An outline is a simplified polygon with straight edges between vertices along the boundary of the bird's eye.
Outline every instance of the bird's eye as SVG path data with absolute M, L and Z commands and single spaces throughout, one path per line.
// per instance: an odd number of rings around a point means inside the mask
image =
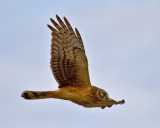
M 103 92 L 101 92 L 101 96 L 105 96 L 106 94 Z
M 108 98 L 108 94 L 104 91 L 98 91 L 98 96 L 100 99 L 104 99 Z
M 101 92 L 101 98 L 104 99 L 104 98 L 108 100 L 108 96 L 106 92 Z
M 106 93 L 105 92 L 101 92 L 101 96 L 104 97 L 106 97 Z

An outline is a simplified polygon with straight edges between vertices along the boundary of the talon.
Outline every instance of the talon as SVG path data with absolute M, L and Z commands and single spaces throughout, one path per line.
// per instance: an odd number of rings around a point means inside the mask
M 125 102 L 124 98 L 122 101 L 119 101 L 119 104 L 124 104 Z

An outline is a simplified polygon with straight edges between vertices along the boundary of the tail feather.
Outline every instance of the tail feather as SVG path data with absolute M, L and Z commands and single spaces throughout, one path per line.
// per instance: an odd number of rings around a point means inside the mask
M 22 97 L 25 99 L 29 99 L 27 100 L 34 99 L 41 99 L 50 98 L 54 98 L 54 96 L 55 92 L 53 91 L 24 91 L 21 96 Z

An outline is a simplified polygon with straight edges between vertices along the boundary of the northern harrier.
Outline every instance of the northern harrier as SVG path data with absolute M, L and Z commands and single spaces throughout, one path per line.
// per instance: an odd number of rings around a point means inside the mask
M 56 15 L 57 21 L 58 20 L 59 24 L 58 24 L 52 19 L 50 19 L 53 24 L 55 28 L 49 25 L 48 26 L 52 32 L 51 35 L 52 35 L 51 54 L 50 66 L 52 70 L 54 76 L 59 85 L 58 87 L 59 89 L 55 91 L 24 91 L 21 96 L 25 99 L 37 99 L 52 98 L 56 98 L 65 100 L 69 100 L 77 104 L 81 105 L 85 107 L 101 107 L 103 110 L 106 106 L 110 107 L 115 104 L 122 104 L 125 102 L 124 100 L 120 101 L 116 101 L 110 98 L 109 97 L 107 92 L 102 89 L 99 88 L 91 85 L 89 76 L 88 67 L 88 63 L 82 39 L 78 30 L 75 27 L 75 33 L 67 19 L 64 16 L 64 22 L 60 19 L 58 15 Z

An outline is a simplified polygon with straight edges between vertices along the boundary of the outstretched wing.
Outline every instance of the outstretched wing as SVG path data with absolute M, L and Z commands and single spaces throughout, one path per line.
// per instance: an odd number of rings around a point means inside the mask
M 60 25 L 59 25 L 52 19 L 50 19 L 53 24 L 56 27 L 54 28 L 49 25 L 47 26 L 51 29 L 52 33 L 51 55 L 51 59 L 50 64 L 54 76 L 56 80 L 59 84 L 59 88 L 66 86 L 74 86 L 79 85 L 77 86 L 84 85 L 91 85 L 89 77 L 88 68 L 88 63 L 87 58 L 85 54 L 85 51 L 81 36 L 80 35 L 79 31 L 75 28 L 75 32 L 73 30 L 67 19 L 64 16 L 65 25 L 63 22 L 59 17 L 57 14 L 56 17 Z

